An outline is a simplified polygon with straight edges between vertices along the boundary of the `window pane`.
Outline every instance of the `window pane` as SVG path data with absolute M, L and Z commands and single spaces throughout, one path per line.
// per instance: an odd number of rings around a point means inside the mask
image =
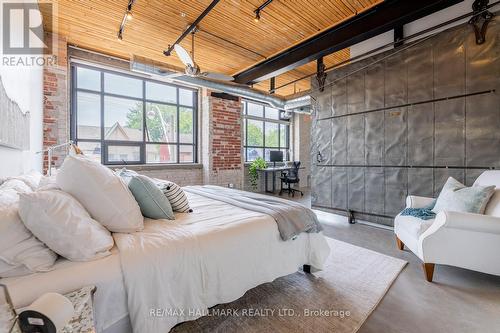
M 263 157 L 263 149 L 261 148 L 246 148 L 247 160 L 248 161 L 253 161 L 257 158 L 259 157 Z
M 97 162 L 101 163 L 101 144 L 98 142 L 80 142 L 80 140 L 77 144 L 78 147 L 83 151 L 84 155 L 88 157 Z
M 176 91 L 175 87 L 163 84 L 147 81 L 146 84 L 146 99 L 163 102 L 172 103 L 177 103 Z
M 289 161 L 289 156 L 288 149 L 281 149 L 279 150 L 283 152 L 283 157 L 284 161 Z
M 143 141 L 143 107 L 142 102 L 126 99 L 106 96 L 104 102 L 104 112 L 105 140 L 136 141 Z
M 159 144 L 147 144 L 146 147 L 146 163 L 175 163 L 177 159 L 176 154 L 177 156 L 177 146 L 173 145 Z
M 193 113 L 194 115 L 193 109 L 181 107 L 179 111 L 179 115 L 180 121 L 179 119 L 180 143 L 193 143 Z
M 107 154 L 108 154 L 107 158 L 108 162 L 140 162 L 140 146 L 135 146 L 107 145 Z
M 172 143 L 177 142 L 177 107 L 170 105 L 151 103 L 146 103 L 146 113 L 147 135 L 147 140 L 153 142 L 157 142 Z
M 190 163 L 194 162 L 193 153 L 193 146 L 189 146 L 181 145 L 180 148 L 180 162 L 183 163 Z
M 101 75 L 100 71 L 93 70 L 81 67 L 77 67 L 77 84 L 78 88 L 99 91 L 101 90 Z
M 104 74 L 105 92 L 110 93 L 131 97 L 142 98 L 142 80 L 132 78 L 125 76 L 106 73 Z
M 288 148 L 289 147 L 287 137 L 288 139 L 288 132 L 289 126 L 280 124 L 280 147 Z
M 247 103 L 247 111 L 248 115 L 253 116 L 259 117 L 263 117 L 264 116 L 263 109 L 264 109 L 262 105 L 258 104 L 251 103 Z
M 179 104 L 182 105 L 189 106 L 193 106 L 193 99 L 194 99 L 193 95 L 193 91 L 184 89 L 179 89 Z
M 266 107 L 265 110 L 265 116 L 266 118 L 279 120 L 279 110 L 277 109 Z
M 77 137 L 81 139 L 101 139 L 101 133 L 100 95 L 91 93 L 77 92 L 77 99 L 76 103 L 77 109 Z
M 278 143 L 279 138 L 278 127 L 279 129 L 279 124 L 275 123 L 266 122 L 265 125 L 265 146 L 268 147 L 279 147 L 279 141 Z
M 263 122 L 261 121 L 248 119 L 247 122 L 247 145 L 252 146 L 263 146 Z

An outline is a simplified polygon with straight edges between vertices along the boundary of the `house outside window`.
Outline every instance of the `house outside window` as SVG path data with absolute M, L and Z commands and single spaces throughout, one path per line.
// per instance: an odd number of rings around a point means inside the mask
M 121 164 L 197 163 L 197 90 L 147 79 L 140 77 L 90 66 L 73 63 L 71 67 L 72 78 L 71 137 L 86 154 L 95 160 L 108 165 Z
M 282 120 L 280 116 L 283 113 L 280 110 L 249 101 L 243 101 L 242 109 L 244 121 L 244 153 L 246 162 L 250 162 L 259 157 L 263 157 L 266 161 L 270 161 L 270 151 L 274 150 L 278 150 L 283 152 L 284 161 L 289 161 L 289 140 L 290 122 L 287 120 Z

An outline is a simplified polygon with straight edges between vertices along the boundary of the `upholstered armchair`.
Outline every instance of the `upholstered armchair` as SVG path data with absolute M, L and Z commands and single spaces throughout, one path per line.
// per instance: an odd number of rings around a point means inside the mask
M 482 186 L 495 185 L 496 189 L 494 194 L 488 203 L 484 215 L 449 211 L 443 211 L 438 213 L 435 219 L 427 220 L 422 220 L 415 217 L 398 215 L 395 219 L 394 228 L 397 244 L 401 251 L 405 246 L 421 259 L 427 281 L 432 282 L 435 264 L 451 265 L 477 271 L 496 275 L 500 275 L 500 171 L 486 171 L 479 176 L 474 184 Z M 432 202 L 432 198 L 413 196 L 408 196 L 406 202 L 407 208 L 423 208 Z

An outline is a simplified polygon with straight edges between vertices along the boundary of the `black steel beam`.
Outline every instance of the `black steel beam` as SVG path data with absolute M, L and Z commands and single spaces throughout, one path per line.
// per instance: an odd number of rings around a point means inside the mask
M 386 0 L 380 4 L 310 38 L 235 75 L 235 83 L 253 84 L 281 74 L 322 57 L 350 46 L 418 19 L 461 2 L 464 0 Z
M 173 51 L 175 45 L 180 43 L 183 39 L 193 31 L 201 21 L 217 4 L 220 0 L 213 0 L 210 4 L 198 17 L 181 35 L 173 44 L 169 45 L 168 49 L 163 52 L 165 56 L 170 56 L 172 51 Z

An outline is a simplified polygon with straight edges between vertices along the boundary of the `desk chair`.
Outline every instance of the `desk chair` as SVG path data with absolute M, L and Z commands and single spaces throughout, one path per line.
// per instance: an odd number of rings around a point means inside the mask
M 281 180 L 281 188 L 279 194 L 280 195 L 281 195 L 283 191 L 287 191 L 289 196 L 291 193 L 293 197 L 295 193 L 295 192 L 299 192 L 302 196 L 304 195 L 302 191 L 295 189 L 291 187 L 292 184 L 296 184 L 300 182 L 299 174 L 299 170 L 301 162 L 293 162 L 293 167 L 287 172 L 283 172 L 280 178 Z M 283 184 L 287 184 L 288 186 L 284 189 Z

